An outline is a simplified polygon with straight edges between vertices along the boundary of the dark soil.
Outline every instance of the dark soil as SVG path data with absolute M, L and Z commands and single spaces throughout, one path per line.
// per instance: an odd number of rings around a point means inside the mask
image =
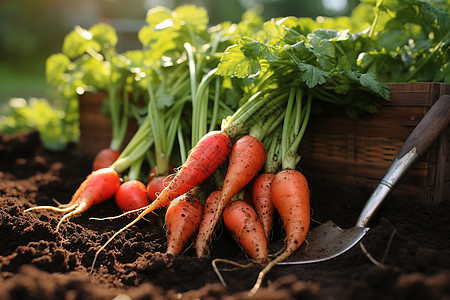
M 142 221 L 115 239 L 99 257 L 96 267 L 89 277 L 89 272 L 95 253 L 108 238 L 130 220 L 116 219 L 112 221 L 94 221 L 90 217 L 114 216 L 120 213 L 112 201 L 107 201 L 64 223 L 59 232 L 54 232 L 61 214 L 43 210 L 23 214 L 24 209 L 38 205 L 55 205 L 54 199 L 65 204 L 89 171 L 91 161 L 77 154 L 75 146 L 64 153 L 51 153 L 42 149 L 36 132 L 12 137 L 0 136 L 0 299 L 247 299 L 247 292 L 252 287 L 261 268 L 257 266 L 245 269 L 223 270 L 222 274 L 227 284 L 223 287 L 212 267 L 211 259 L 199 259 L 194 256 L 192 247 L 177 257 L 165 256 L 165 232 L 163 226 Z M 395 193 L 386 202 L 372 221 L 370 230 L 363 240 L 367 252 L 383 266 L 374 264 L 358 245 L 337 258 L 316 264 L 276 267 L 267 276 L 261 289 L 253 298 L 260 299 L 450 299 L 450 200 L 435 206 L 421 204 L 419 200 L 396 197 Z M 371 191 L 366 189 L 332 188 L 310 181 L 313 220 L 320 222 L 332 219 L 343 227 L 352 226 Z M 222 230 L 213 245 L 212 257 L 221 257 L 244 263 L 248 262 L 240 249 L 226 231 Z M 281 225 L 275 231 L 275 236 L 282 234 Z

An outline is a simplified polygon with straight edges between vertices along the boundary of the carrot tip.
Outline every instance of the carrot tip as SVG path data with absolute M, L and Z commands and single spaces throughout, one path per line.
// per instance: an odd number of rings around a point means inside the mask
M 25 213 L 35 210 L 45 209 L 58 212 L 67 212 L 73 210 L 76 206 L 77 205 L 73 205 L 69 206 L 65 205 L 63 206 L 57 206 L 59 207 L 51 206 L 37 206 L 29 208 L 23 211 Z

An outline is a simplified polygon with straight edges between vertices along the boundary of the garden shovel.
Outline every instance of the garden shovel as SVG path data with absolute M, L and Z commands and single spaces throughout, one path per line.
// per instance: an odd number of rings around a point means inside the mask
M 347 229 L 341 229 L 330 220 L 314 228 L 308 233 L 306 242 L 286 261 L 279 263 L 279 265 L 304 264 L 313 263 L 327 260 L 338 256 L 351 248 L 360 241 L 369 229 L 367 226 L 369 222 L 388 195 L 395 187 L 401 178 L 417 160 L 420 156 L 424 154 L 431 144 L 449 124 L 450 120 L 450 95 L 446 95 L 439 98 L 419 123 L 407 139 L 376 188 L 371 195 L 365 205 L 354 227 Z

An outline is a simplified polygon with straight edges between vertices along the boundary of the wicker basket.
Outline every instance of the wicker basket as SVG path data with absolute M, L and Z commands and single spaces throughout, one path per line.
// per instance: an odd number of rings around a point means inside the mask
M 99 93 L 88 93 L 84 94 L 79 97 L 80 127 L 80 153 L 91 158 L 95 156 L 97 152 L 110 146 L 112 135 L 112 126 L 108 117 L 102 113 L 103 100 L 109 95 L 103 91 Z M 125 146 L 137 130 L 137 125 L 133 118 L 129 123 L 127 133 L 123 145 Z
M 431 106 L 441 95 L 450 94 L 450 84 L 432 83 L 401 83 L 391 85 L 391 102 L 380 101 L 382 105 L 379 114 L 354 121 L 341 114 L 326 114 L 312 118 L 302 143 L 300 151 L 302 158 L 300 165 L 307 176 L 314 180 L 324 180 L 331 184 L 350 186 L 363 186 L 374 188 L 382 177 L 406 139 Z M 428 203 L 437 202 L 450 198 L 450 147 L 449 140 L 450 131 L 448 127 L 439 138 L 411 169 L 393 193 L 411 196 Z

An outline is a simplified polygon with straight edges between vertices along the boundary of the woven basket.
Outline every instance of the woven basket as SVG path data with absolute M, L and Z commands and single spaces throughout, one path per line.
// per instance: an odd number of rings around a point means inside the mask
M 325 114 L 312 118 L 300 147 L 302 158 L 300 165 L 307 176 L 314 180 L 323 180 L 332 184 L 348 186 L 363 186 L 374 188 L 377 184 L 409 135 L 431 106 L 441 95 L 450 94 L 450 84 L 434 83 L 401 83 L 391 85 L 391 102 L 381 101 L 381 109 L 377 115 L 365 117 L 358 120 L 351 120 L 343 114 Z M 411 196 L 421 201 L 432 202 L 439 202 L 450 197 L 450 147 L 449 140 L 450 131 L 448 127 L 439 138 L 411 169 L 393 193 Z
M 80 140 L 79 144 L 80 148 L 80 153 L 88 157 L 93 158 L 97 153 L 99 151 L 110 146 L 112 135 L 112 126 L 109 119 L 102 111 L 103 100 L 109 95 L 103 91 L 98 93 L 88 93 L 84 94 L 79 97 L 80 129 Z M 128 143 L 136 131 L 137 129 L 137 125 L 134 119 L 130 119 L 128 126 L 128 130 L 123 143 L 124 147 Z

